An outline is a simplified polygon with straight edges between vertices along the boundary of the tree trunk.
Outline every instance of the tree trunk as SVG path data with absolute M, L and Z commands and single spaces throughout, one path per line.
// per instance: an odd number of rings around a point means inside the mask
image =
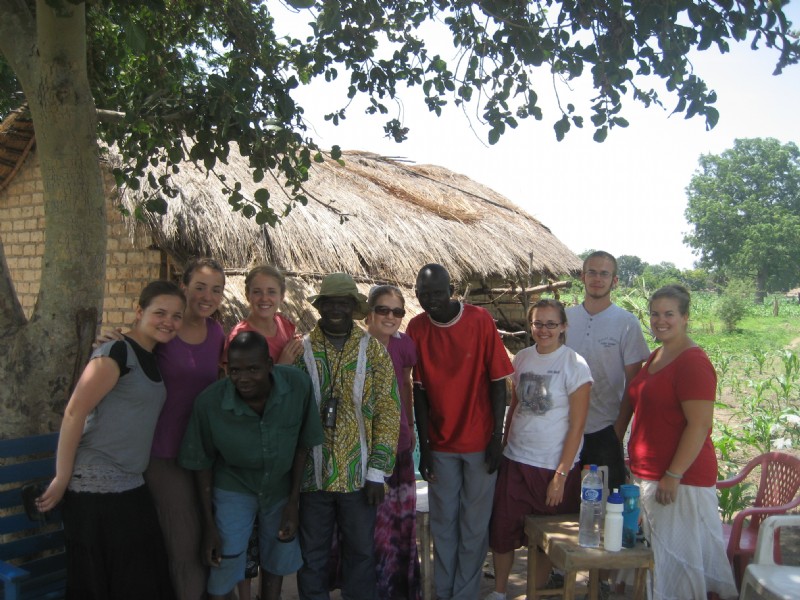
M 760 269 L 757 273 L 757 283 L 755 298 L 755 303 L 762 305 L 764 304 L 764 300 L 767 294 L 766 287 L 767 273 Z
M 84 6 L 61 3 L 58 16 L 45 0 L 36 0 L 36 40 L 30 40 L 32 72 L 18 74 L 33 117 L 44 190 L 45 242 L 39 294 L 31 319 L 27 322 L 19 309 L 4 257 L 0 264 L 0 310 L 0 332 L 3 342 L 0 352 L 0 369 L 3 379 L 0 389 L 0 438 L 58 429 L 65 404 L 87 359 L 102 304 L 105 271 L 106 223 L 104 193 L 98 153 L 96 116 L 86 71 L 85 28 Z

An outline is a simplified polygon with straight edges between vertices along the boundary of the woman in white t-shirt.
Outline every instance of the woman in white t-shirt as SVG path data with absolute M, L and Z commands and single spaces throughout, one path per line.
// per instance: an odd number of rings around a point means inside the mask
M 535 345 L 519 352 L 514 358 L 513 395 L 505 426 L 505 449 L 496 485 L 490 529 L 490 546 L 493 553 L 495 569 L 495 589 L 486 600 L 504 600 L 515 549 L 528 544 L 524 531 L 524 517 L 530 514 L 549 515 L 573 513 L 579 510 L 580 481 L 579 458 L 588 409 L 592 377 L 586 361 L 571 349 L 564 345 L 567 320 L 563 305 L 556 300 L 544 299 L 533 305 L 528 314 Z M 541 555 L 537 563 L 537 587 L 543 587 L 550 569 L 550 563 Z

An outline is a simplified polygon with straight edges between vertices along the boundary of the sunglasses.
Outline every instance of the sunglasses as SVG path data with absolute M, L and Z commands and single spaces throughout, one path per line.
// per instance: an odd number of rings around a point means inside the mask
M 387 316 L 391 313 L 394 317 L 399 318 L 403 318 L 407 312 L 402 308 L 391 308 L 387 306 L 381 305 L 373 307 L 373 311 L 377 314 L 381 316 Z

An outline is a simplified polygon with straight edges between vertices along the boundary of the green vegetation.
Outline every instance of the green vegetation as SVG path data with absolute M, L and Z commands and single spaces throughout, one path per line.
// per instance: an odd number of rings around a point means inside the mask
M 740 281 L 735 281 L 728 286 L 718 300 L 715 311 L 716 315 L 723 321 L 726 332 L 733 332 L 738 324 L 745 315 L 747 308 L 747 288 L 745 283 Z
M 731 276 L 748 278 L 756 284 L 758 300 L 762 301 L 766 292 L 792 287 L 800 281 L 800 272 L 797 267 L 800 256 L 800 149 L 792 142 L 782 145 L 777 139 L 735 139 L 734 146 L 718 155 L 702 155 L 699 160 L 699 169 L 693 176 L 687 188 L 688 205 L 684 215 L 694 230 L 685 237 L 685 242 L 700 252 L 700 265 Z

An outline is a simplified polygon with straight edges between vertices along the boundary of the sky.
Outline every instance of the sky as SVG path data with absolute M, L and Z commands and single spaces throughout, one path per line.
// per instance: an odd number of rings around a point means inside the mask
M 323 114 L 344 104 L 344 89 L 321 82 L 302 88 L 296 98 L 305 109 L 310 134 L 323 149 L 336 144 L 345 150 L 363 150 L 407 159 L 415 163 L 440 165 L 463 174 L 494 189 L 537 218 L 576 254 L 588 249 L 603 249 L 616 255 L 633 254 L 652 264 L 668 261 L 682 269 L 691 268 L 697 258 L 682 239 L 690 229 L 684 218 L 687 186 L 702 154 L 717 154 L 733 146 L 735 138 L 773 137 L 783 142 L 800 143 L 800 64 L 786 68 L 781 76 L 772 75 L 778 52 L 761 46 L 758 51 L 751 51 L 749 43 L 735 45 L 725 56 L 714 49 L 690 54 L 695 70 L 718 95 L 719 122 L 713 130 L 706 132 L 704 118 L 668 114 L 677 100 L 661 95 L 666 108 L 645 108 L 629 98 L 623 101 L 623 115 L 631 125 L 625 129 L 615 128 L 601 145 L 593 141 L 588 109 L 583 113 L 588 126 L 570 131 L 562 142 L 556 141 L 552 125 L 560 116 L 545 98 L 543 121 L 525 120 L 490 147 L 486 141 L 488 129 L 453 106 L 445 107 L 441 118 L 429 113 L 417 90 L 402 90 L 402 121 L 409 130 L 409 139 L 400 144 L 383 136 L 383 122 L 394 116 L 364 116 L 365 102 L 355 102 L 348 110 L 347 119 L 337 127 L 323 120 Z M 587 106 L 593 94 L 588 85 L 578 83 L 571 93 L 562 90 L 561 101 Z M 786 15 L 800 29 L 800 1 L 786 7 Z M 287 27 L 298 37 L 309 15 L 300 13 Z M 541 96 L 553 87 L 547 73 L 540 74 Z M 444 59 L 455 57 L 451 42 L 439 47 Z M 434 43 L 445 43 L 433 34 Z

